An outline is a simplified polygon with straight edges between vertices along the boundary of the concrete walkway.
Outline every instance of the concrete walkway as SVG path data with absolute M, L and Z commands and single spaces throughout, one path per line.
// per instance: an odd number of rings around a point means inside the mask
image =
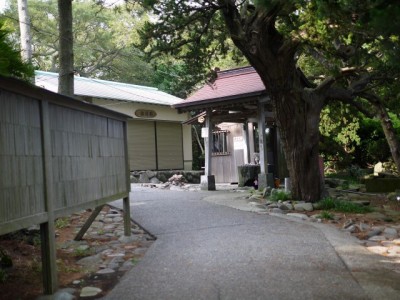
M 120 282 L 105 299 L 286 299 L 400 299 L 400 275 L 383 267 L 379 257 L 371 254 L 357 243 L 354 239 L 328 226 L 302 222 L 291 219 L 239 210 L 248 208 L 247 204 L 233 193 L 226 192 L 196 192 L 174 191 L 145 188 L 134 186 L 131 195 L 131 206 L 132 218 L 157 237 L 157 241 L 153 244 L 139 264 L 123 277 Z

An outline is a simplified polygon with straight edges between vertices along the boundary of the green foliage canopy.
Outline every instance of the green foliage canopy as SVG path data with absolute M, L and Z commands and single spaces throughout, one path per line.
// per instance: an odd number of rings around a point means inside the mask
M 18 78 L 28 80 L 33 76 L 33 69 L 31 65 L 23 62 L 21 58 L 20 53 L 16 46 L 13 43 L 10 37 L 10 31 L 6 27 L 6 23 L 4 19 L 0 17 L 0 76 L 9 76 Z

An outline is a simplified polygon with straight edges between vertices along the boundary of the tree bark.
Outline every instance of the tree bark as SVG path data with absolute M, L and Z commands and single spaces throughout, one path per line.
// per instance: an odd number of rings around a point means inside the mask
M 60 64 L 59 75 L 58 92 L 65 95 L 72 96 L 74 95 L 74 71 L 73 44 L 72 15 L 72 0 L 58 0 L 59 24 L 59 60 Z
M 390 118 L 386 110 L 383 106 L 384 105 L 379 105 L 381 106 L 377 107 L 378 113 L 378 117 L 380 121 L 391 152 L 392 156 L 393 159 L 397 169 L 397 171 L 400 175 L 400 144 Z
M 376 95 L 366 94 L 361 95 L 370 102 L 374 107 L 376 111 L 376 117 L 379 119 L 392 155 L 392 157 L 396 166 L 398 173 L 400 173 L 400 143 L 396 133 L 389 115 L 386 109 L 383 105 L 380 99 Z
M 278 129 L 280 133 L 290 176 L 292 183 L 292 196 L 296 199 L 312 202 L 318 201 L 325 196 L 324 184 L 319 167 L 319 126 L 320 114 L 324 101 L 323 89 L 310 89 L 307 82 L 303 80 L 301 72 L 296 69 L 295 53 L 297 49 L 296 41 L 284 39 L 275 28 L 275 20 L 279 7 L 273 8 L 267 11 L 262 9 L 257 10 L 243 23 L 235 5 L 235 1 L 221 1 L 225 6 L 223 11 L 226 24 L 234 43 L 243 53 L 260 76 L 266 88 L 267 93 L 271 99 Z
M 32 49 L 30 31 L 30 20 L 28 10 L 27 0 L 18 0 L 18 9 L 20 29 L 21 51 L 21 55 L 24 62 L 26 62 L 31 63 L 32 57 Z

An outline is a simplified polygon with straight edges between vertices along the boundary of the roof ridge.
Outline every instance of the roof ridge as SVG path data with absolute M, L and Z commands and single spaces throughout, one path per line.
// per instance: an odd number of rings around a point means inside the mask
M 231 69 L 219 71 L 217 71 L 218 78 L 223 78 L 241 75 L 249 73 L 256 73 L 255 69 L 251 66 L 245 66 L 247 67 L 242 67 Z
M 82 77 L 74 75 L 74 80 L 92 82 L 92 81 L 107 85 L 115 85 L 128 87 L 141 89 L 144 90 L 159 91 L 159 89 L 158 88 L 139 85 L 132 84 L 128 83 L 125 83 L 114 81 L 99 79 L 86 77 Z M 35 72 L 39 75 L 46 75 L 55 77 L 59 77 L 58 73 L 45 71 L 35 70 Z

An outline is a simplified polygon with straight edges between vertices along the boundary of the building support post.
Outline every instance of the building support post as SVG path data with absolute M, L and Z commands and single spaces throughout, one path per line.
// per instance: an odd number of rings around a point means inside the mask
M 201 176 L 201 182 L 200 186 L 201 190 L 216 190 L 215 183 L 215 176 L 211 175 L 212 171 L 211 165 L 212 149 L 213 142 L 212 127 L 211 117 L 212 111 L 211 109 L 207 109 L 206 113 L 205 128 L 204 140 L 205 150 L 205 174 Z
M 266 131 L 265 120 L 265 105 L 266 99 L 260 99 L 259 103 L 258 116 L 258 129 L 259 141 L 260 173 L 258 176 L 258 189 L 261 190 L 269 186 L 272 186 L 273 180 L 273 174 L 269 174 L 268 171 L 267 150 L 266 141 L 266 136 L 265 129 Z
M 126 178 L 126 187 L 128 195 L 127 196 L 123 198 L 124 223 L 124 236 L 126 237 L 130 237 L 132 232 L 131 231 L 131 222 L 130 201 L 130 193 L 131 189 L 130 178 L 130 163 L 129 159 L 128 142 L 128 135 L 127 131 L 128 131 L 127 127 L 128 125 L 127 121 L 125 121 L 123 126 L 124 136 L 124 150 L 125 156 Z

